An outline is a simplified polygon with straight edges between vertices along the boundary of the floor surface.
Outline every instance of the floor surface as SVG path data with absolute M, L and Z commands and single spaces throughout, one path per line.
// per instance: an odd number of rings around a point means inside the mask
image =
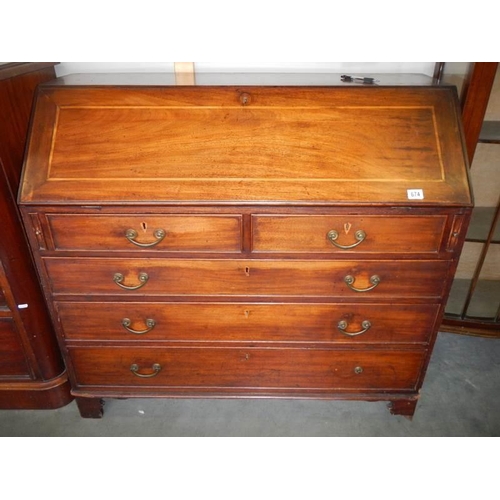
M 146 399 L 106 400 L 103 419 L 81 419 L 74 402 L 62 409 L 29 411 L 5 410 L 0 412 L 0 436 L 7 436 L 414 436 L 500 436 L 500 340 L 439 333 L 415 415 L 412 421 L 400 416 L 391 415 L 383 402 L 284 400 L 212 400 Z

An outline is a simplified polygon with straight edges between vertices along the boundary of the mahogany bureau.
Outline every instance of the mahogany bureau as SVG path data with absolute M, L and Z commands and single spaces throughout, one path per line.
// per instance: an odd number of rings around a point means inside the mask
M 102 398 L 155 397 L 240 397 L 387 400 L 393 413 L 413 416 L 465 235 L 472 207 L 455 88 L 431 86 L 188 86 L 73 83 L 62 78 L 40 88 L 35 107 L 19 199 L 25 225 L 82 417 L 102 416 Z

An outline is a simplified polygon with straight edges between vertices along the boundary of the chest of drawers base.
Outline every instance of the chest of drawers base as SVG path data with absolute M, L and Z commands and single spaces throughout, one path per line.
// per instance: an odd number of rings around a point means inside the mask
M 269 398 L 388 401 L 392 413 L 411 417 L 415 409 L 454 267 L 460 238 L 456 230 L 463 231 L 470 211 L 462 209 L 403 209 L 334 208 L 208 207 L 134 207 L 134 211 L 113 207 L 23 207 L 24 217 L 32 223 L 29 235 L 33 246 L 37 246 L 37 262 L 45 285 L 81 415 L 96 418 L 102 415 L 102 398 L 160 397 L 179 398 Z M 378 237 L 378 228 L 390 222 L 398 238 Z M 345 229 L 348 224 L 365 236 L 359 240 Z M 337 228 L 342 232 L 332 243 L 331 232 Z M 307 227 L 308 237 L 303 239 L 300 232 Z M 285 240 L 284 234 L 296 235 Z
M 472 207 L 454 90 L 442 88 L 182 87 L 70 86 L 67 79 L 40 89 L 35 108 L 20 197 L 23 219 L 82 417 L 101 417 L 103 398 L 298 398 L 388 401 L 392 413 L 412 417 L 418 399 L 460 253 Z

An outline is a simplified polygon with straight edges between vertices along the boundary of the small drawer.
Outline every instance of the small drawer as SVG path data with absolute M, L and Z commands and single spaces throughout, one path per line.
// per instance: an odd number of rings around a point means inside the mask
M 215 347 L 191 348 L 181 347 L 163 348 L 155 346 L 150 348 L 108 347 L 75 347 L 69 349 L 71 359 L 77 382 L 79 386 L 162 387 L 175 389 L 187 388 L 191 391 L 198 389 L 238 389 L 267 390 L 286 389 L 291 391 L 312 390 L 328 391 L 361 389 L 367 391 L 394 390 L 415 390 L 424 359 L 424 351 L 383 351 L 379 350 L 339 351 L 323 349 L 275 348 L 219 348 Z
M 271 253 L 392 253 L 418 254 L 423 253 L 435 254 L 439 251 L 447 218 L 443 215 L 431 216 L 364 216 L 294 215 L 254 215 L 252 219 L 252 252 Z
M 135 296 L 156 295 L 173 296 L 177 295 L 220 296 L 290 296 L 297 297 L 312 296 L 364 298 L 382 297 L 393 300 L 399 297 L 440 297 L 446 282 L 449 261 L 346 261 L 269 260 L 163 259 L 157 258 L 137 259 L 44 257 L 43 261 L 47 270 L 54 294 L 75 294 L 88 296 L 94 294 Z
M 400 305 L 347 303 L 343 304 L 324 304 L 222 303 L 102 302 L 57 302 L 56 306 L 66 339 L 73 340 L 132 341 L 136 342 L 153 341 L 229 342 L 336 343 L 348 344 L 359 343 L 425 343 L 434 327 L 439 309 L 438 304 L 422 304 Z
M 0 356 L 1 376 L 28 376 L 29 373 L 22 345 L 17 333 L 14 321 L 10 318 L 0 317 Z
M 55 250 L 102 251 L 142 251 L 151 250 L 159 252 L 240 252 L 242 243 L 241 233 L 242 221 L 241 215 L 111 215 L 94 215 L 90 216 L 66 214 L 47 214 Z

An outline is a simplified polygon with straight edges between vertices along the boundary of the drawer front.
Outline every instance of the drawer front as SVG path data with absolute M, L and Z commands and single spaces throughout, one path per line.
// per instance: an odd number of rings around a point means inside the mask
M 238 342 L 282 342 L 349 343 L 387 343 L 426 342 L 434 326 L 439 308 L 437 304 L 402 305 L 366 304 L 285 304 L 219 303 L 166 303 L 122 302 L 98 303 L 58 302 L 56 306 L 65 336 L 69 340 L 149 341 Z
M 329 390 L 356 389 L 371 390 L 400 389 L 410 390 L 415 389 L 425 353 L 410 351 L 338 351 L 322 349 L 224 348 L 157 348 L 126 348 L 112 347 L 88 348 L 70 348 L 70 354 L 78 385 L 119 386 L 159 386 L 175 388 L 214 388 L 279 389 L 318 389 Z
M 260 215 L 252 217 L 252 252 L 287 253 L 376 253 L 437 253 L 440 247 L 447 218 L 443 216 L 394 217 L 390 216 L 317 216 Z
M 49 214 L 47 216 L 51 230 L 55 250 L 83 250 L 94 251 L 111 250 L 115 251 L 148 250 L 172 252 L 180 251 L 207 252 L 241 252 L 241 215 L 165 215 L 161 216 L 153 215 L 96 215 L 88 216 L 63 214 Z
M 300 296 L 377 297 L 440 297 L 446 280 L 449 263 L 444 261 L 369 261 L 357 262 L 351 261 L 245 260 L 122 259 L 106 259 L 92 258 L 80 259 L 47 257 L 43 259 L 55 294 L 115 294 L 132 296 L 139 295 L 155 295 Z
M 10 318 L 0 318 L 0 378 L 4 376 L 26 376 L 29 374 L 23 349 L 15 327 L 14 321 Z

